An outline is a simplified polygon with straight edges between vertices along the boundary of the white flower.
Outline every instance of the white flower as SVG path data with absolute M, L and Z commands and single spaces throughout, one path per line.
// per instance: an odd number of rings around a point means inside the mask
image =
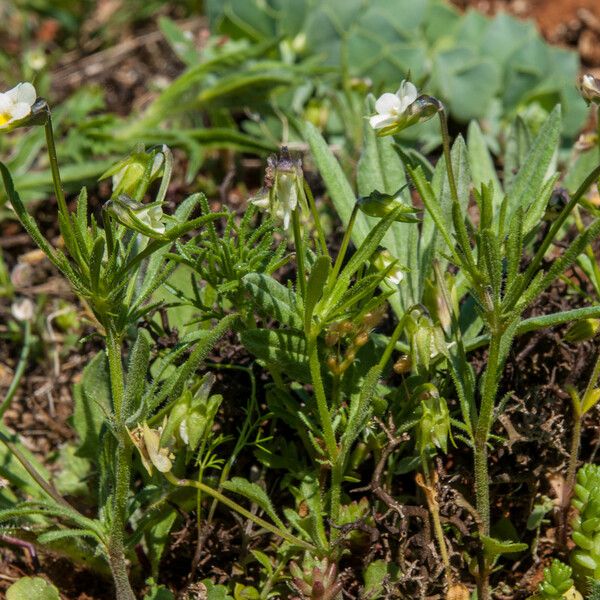
M 30 299 L 26 298 L 22 298 L 17 300 L 12 304 L 11 309 L 12 314 L 14 318 L 20 321 L 30 321 L 33 319 L 35 311 L 35 307 L 33 303 Z
M 283 220 L 284 229 L 288 229 L 292 213 L 296 208 L 298 203 L 297 182 L 297 176 L 295 172 L 280 172 L 277 178 L 277 192 L 279 204 L 276 210 L 277 216 Z
M 409 81 L 403 80 L 398 90 L 395 94 L 389 93 L 385 93 L 378 98 L 375 104 L 375 108 L 378 114 L 370 117 L 369 122 L 372 128 L 377 130 L 386 128 L 394 125 L 398 123 L 410 105 L 414 103 L 418 96 L 418 91 L 414 84 Z
M 0 129 L 7 128 L 16 121 L 21 121 L 30 115 L 32 111 L 32 107 L 35 102 L 37 97 L 35 88 L 30 82 L 19 83 L 19 84 L 10 90 L 4 93 L 0 93 Z
M 300 202 L 301 208 L 306 209 L 306 203 L 303 188 L 303 174 L 300 160 L 292 159 L 286 147 L 283 147 L 279 156 L 273 155 L 268 158 L 265 176 L 265 185 L 255 196 L 250 199 L 251 203 L 282 220 L 284 229 L 288 230 L 292 214 L 297 208 Z

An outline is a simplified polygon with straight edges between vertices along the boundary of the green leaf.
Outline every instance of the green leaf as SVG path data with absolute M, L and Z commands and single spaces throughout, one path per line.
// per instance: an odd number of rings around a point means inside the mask
M 331 271 L 331 260 L 329 256 L 319 256 L 312 267 L 308 280 L 306 288 L 306 297 L 304 301 L 304 322 L 305 332 L 310 332 L 311 328 L 312 318 L 315 307 L 321 298 L 323 293 L 324 288 Z
M 546 210 L 549 201 L 554 190 L 554 187 L 560 176 L 557 172 L 545 181 L 538 193 L 528 208 L 524 207 L 526 212 L 523 225 L 524 235 L 528 234 L 538 227 Z
M 130 354 L 125 383 L 124 406 L 125 418 L 127 418 L 139 408 L 148 376 L 150 357 L 150 342 L 148 338 L 148 333 L 142 329 L 138 329 L 136 340 Z
M 91 538 L 98 543 L 99 539 L 96 531 L 88 529 L 60 529 L 41 534 L 38 536 L 37 541 L 42 544 L 50 544 L 62 539 L 87 538 Z
M 265 316 L 275 319 L 280 323 L 299 330 L 303 327 L 302 320 L 296 308 L 296 296 L 294 292 L 277 281 L 271 276 L 261 273 L 250 273 L 242 278 L 242 284 L 244 288 L 248 293 L 259 311 Z
M 255 483 L 252 483 L 241 477 L 235 477 L 223 483 L 223 488 L 232 492 L 243 496 L 255 504 L 262 508 L 279 529 L 283 530 L 287 529 L 277 514 L 272 504 L 270 499 L 262 487 Z
M 192 37 L 187 37 L 185 33 L 174 21 L 167 17 L 160 17 L 158 23 L 161 31 L 171 47 L 180 60 L 189 66 L 193 66 L 197 64 L 199 60 L 199 55 Z
M 294 332 L 285 330 L 253 329 L 244 331 L 239 336 L 246 349 L 268 365 L 272 365 L 276 367 L 292 379 L 308 384 L 311 380 L 309 369 L 308 358 L 304 336 Z
M 494 163 L 489 151 L 484 137 L 477 121 L 474 120 L 469 123 L 467 138 L 467 145 L 470 170 L 474 187 L 479 190 L 484 183 L 486 185 L 493 184 L 493 209 L 494 215 L 499 210 L 503 195 L 501 186 Z
M 171 540 L 170 532 L 179 514 L 169 506 L 166 510 L 162 510 L 158 516 L 153 520 L 152 526 L 145 530 L 144 534 L 144 538 L 147 548 L 151 566 L 152 576 L 157 577 L 158 575 L 160 560 Z
M 504 169 L 503 173 L 504 177 L 504 189 L 508 194 L 511 190 L 516 177 L 521 168 L 524 164 L 532 143 L 532 136 L 530 131 L 526 124 L 521 117 L 517 117 L 514 121 L 507 137 L 506 148 L 504 154 Z
M 87 458 L 95 461 L 98 455 L 100 435 L 101 430 L 104 423 L 112 412 L 110 382 L 107 359 L 104 352 L 98 352 L 83 370 L 81 381 L 75 384 L 73 389 L 74 403 L 73 424 L 79 438 L 80 442 L 76 455 L 83 458 Z
M 364 588 L 361 596 L 370 600 L 384 599 L 384 582 L 393 583 L 397 581 L 400 574 L 400 570 L 398 566 L 385 560 L 381 559 L 370 562 L 366 568 L 363 575 L 364 581 Z
M 506 243 L 506 283 L 505 288 L 509 289 L 518 274 L 523 250 L 523 211 L 522 207 L 518 207 L 513 216 L 508 231 L 508 237 Z
M 432 83 L 431 84 L 439 97 L 447 101 L 454 117 L 460 121 L 467 122 L 468 120 L 484 117 L 501 83 L 501 72 L 495 61 L 479 56 L 476 50 L 468 47 L 454 46 L 435 55 Z
M 234 593 L 234 600 L 259 600 L 260 596 L 259 592 L 252 586 L 247 586 L 238 582 L 235 584 Z
M 88 480 L 91 469 L 91 461 L 77 455 L 77 447 L 71 444 L 64 444 L 59 450 L 59 455 L 57 463 L 57 470 L 53 480 L 55 486 L 60 493 L 65 496 L 69 496 L 89 498 L 90 494 L 90 489 L 88 485 Z
M 557 150 L 560 133 L 561 121 L 561 113 L 560 106 L 556 106 L 541 128 L 530 149 L 523 164 L 508 191 L 508 204 L 507 215 L 509 219 L 520 205 L 526 211 L 540 193 L 552 160 Z
M 148 405 L 147 410 L 150 415 L 156 407 L 160 405 L 168 398 L 172 401 L 177 399 L 182 393 L 185 385 L 221 338 L 232 326 L 238 316 L 234 313 L 222 318 L 211 330 L 206 332 L 196 344 L 193 351 L 190 356 L 182 366 L 178 367 L 175 377 L 172 377 L 166 381 L 160 391 L 148 399 Z M 147 392 L 146 396 L 153 391 L 151 387 Z
M 480 537 L 483 544 L 484 553 L 490 562 L 493 562 L 496 557 L 503 555 L 521 552 L 527 550 L 528 546 L 526 543 L 522 543 L 516 542 L 499 540 L 482 534 Z
M 437 163 L 431 184 L 426 183 L 422 174 L 417 176 L 420 181 L 414 180 L 428 212 L 423 216 L 423 225 L 421 239 L 421 276 L 423 280 L 431 275 L 434 258 L 439 258 L 439 253 L 444 251 L 445 246 L 452 250 L 455 245 L 452 236 L 455 230 L 455 223 L 453 217 L 453 203 L 444 158 Z M 454 142 L 451 152 L 451 159 L 456 183 L 458 199 L 463 217 L 462 229 L 464 230 L 464 217 L 468 205 L 471 179 L 469 170 L 468 153 L 463 139 L 460 135 Z M 415 171 L 408 169 L 412 176 Z
M 321 175 L 334 206 L 344 225 L 347 226 L 356 201 L 356 196 L 341 167 L 324 139 L 316 127 L 309 123 L 305 123 L 302 131 L 305 139 L 309 145 L 316 165 Z M 367 216 L 358 213 L 352 235 L 352 240 L 358 245 L 363 241 L 371 228 Z
M 6 600 L 60 600 L 58 589 L 53 585 L 49 583 L 41 577 L 23 577 L 11 585 L 6 592 Z

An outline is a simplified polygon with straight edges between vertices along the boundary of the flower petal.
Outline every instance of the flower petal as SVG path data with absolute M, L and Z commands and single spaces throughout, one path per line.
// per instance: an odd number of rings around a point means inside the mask
M 401 110 L 402 112 L 411 104 L 416 100 L 418 96 L 418 92 L 416 87 L 413 83 L 409 81 L 403 80 L 397 92 L 398 97 L 400 98 L 401 104 Z
M 23 82 L 18 84 L 15 89 L 16 91 L 16 97 L 15 102 L 20 103 L 25 103 L 31 106 L 35 103 L 37 96 L 36 91 L 34 87 L 31 83 L 27 82 Z
M 10 97 L 5 93 L 0 93 L 0 113 L 11 113 L 12 108 L 14 104 Z
M 381 115 L 387 115 L 396 113 L 401 107 L 401 100 L 398 95 L 391 93 L 383 93 L 377 100 L 375 104 L 375 108 L 377 112 Z
M 31 112 L 31 105 L 21 102 L 14 105 L 11 111 L 12 120 L 17 120 L 22 119 L 28 116 Z
M 397 121 L 397 117 L 393 115 L 380 114 L 370 117 L 369 122 L 373 129 L 381 129 L 392 125 Z

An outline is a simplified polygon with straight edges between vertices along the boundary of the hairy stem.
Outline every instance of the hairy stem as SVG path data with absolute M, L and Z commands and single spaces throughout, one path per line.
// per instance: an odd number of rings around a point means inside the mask
M 481 519 L 483 534 L 489 535 L 490 523 L 490 508 L 489 485 L 487 457 L 487 444 L 492 423 L 498 382 L 499 361 L 501 333 L 492 331 L 486 370 L 484 376 L 481 403 L 475 434 L 474 455 L 475 484 L 476 488 L 476 506 Z
M 109 325 L 107 329 L 106 343 L 116 434 L 118 443 L 115 468 L 115 477 L 113 493 L 112 512 L 108 543 L 109 562 L 115 583 L 117 600 L 134 600 L 135 597 L 129 581 L 124 548 L 124 534 L 126 523 L 126 509 L 129 490 L 131 454 L 131 445 L 126 427 L 123 411 L 124 393 L 124 383 L 120 339 Z

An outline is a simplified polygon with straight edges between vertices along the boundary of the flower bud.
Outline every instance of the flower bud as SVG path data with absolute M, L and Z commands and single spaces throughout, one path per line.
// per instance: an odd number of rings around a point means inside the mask
M 368 332 L 364 331 L 360 332 L 360 334 L 359 332 L 354 341 L 354 345 L 359 348 L 367 344 L 369 340 L 369 336 Z
M 110 214 L 114 216 L 120 223 L 133 230 L 147 237 L 155 239 L 164 239 L 165 226 L 162 221 L 163 216 L 162 203 L 158 202 L 147 204 L 136 202 L 126 195 L 122 194 L 106 204 L 106 208 Z
M 404 374 L 410 371 L 412 366 L 412 361 L 408 355 L 403 355 L 395 362 L 393 366 L 393 370 L 398 374 Z
M 363 213 L 373 217 L 381 218 L 386 216 L 401 206 L 400 214 L 396 216 L 395 221 L 400 222 L 408 222 L 415 223 L 420 221 L 415 215 L 419 210 L 403 202 L 400 194 L 406 186 L 404 186 L 394 194 L 386 194 L 375 190 L 369 196 L 359 197 L 357 201 L 359 208 Z
M 331 355 L 327 358 L 326 362 L 327 366 L 329 369 L 333 374 L 337 374 L 338 372 L 338 361 L 336 357 L 333 355 Z
M 583 99 L 589 104 L 591 103 L 600 104 L 600 79 L 597 78 L 590 74 L 584 74 L 581 80 L 580 89 Z
M 600 327 L 600 319 L 588 318 L 589 319 L 584 319 L 574 322 L 569 328 L 565 334 L 564 339 L 571 343 L 589 340 L 595 337 Z
M 200 381 L 196 390 L 186 389 L 173 406 L 170 412 L 162 434 L 163 439 L 168 440 L 174 436 L 193 451 L 197 448 L 200 442 L 212 426 L 215 416 L 222 401 L 222 395 L 210 395 L 210 391 L 216 380 L 214 373 L 208 373 Z
M 347 320 L 340 323 L 340 331 L 345 335 L 352 333 L 353 333 L 354 329 L 354 326 L 351 321 Z
M 162 169 L 165 163 L 165 153 L 170 151 L 164 145 L 161 150 L 155 150 L 144 151 L 142 146 L 139 150 L 126 157 L 111 167 L 100 176 L 99 181 L 112 176 L 113 198 L 124 194 L 133 198 L 142 199 L 152 181 L 160 177 Z

